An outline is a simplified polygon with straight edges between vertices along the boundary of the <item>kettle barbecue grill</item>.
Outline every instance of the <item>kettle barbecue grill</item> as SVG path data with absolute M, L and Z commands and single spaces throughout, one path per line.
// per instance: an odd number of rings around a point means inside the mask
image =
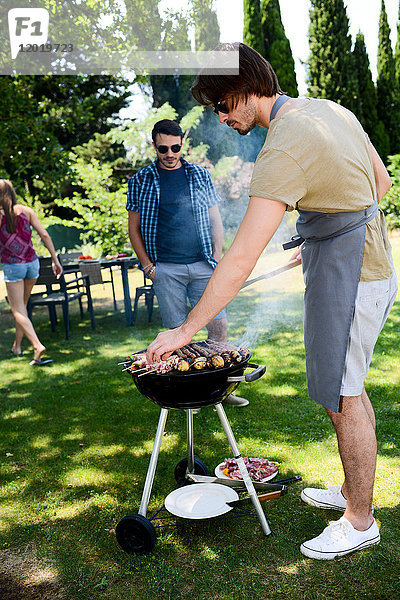
M 248 493 L 265 535 L 269 535 L 271 531 L 261 506 L 253 483 L 249 475 L 221 402 L 242 382 L 252 383 L 264 375 L 267 367 L 249 362 L 251 356 L 249 352 L 242 362 L 217 369 L 186 372 L 173 371 L 166 373 L 137 373 L 133 370 L 130 372 L 139 391 L 146 397 L 159 405 L 161 409 L 155 438 L 138 513 L 126 515 L 116 526 L 116 538 L 123 551 L 132 554 L 142 554 L 152 551 L 156 541 L 156 530 L 152 522 L 164 507 L 164 505 L 149 518 L 146 517 L 163 435 L 169 409 L 182 409 L 186 410 L 187 436 L 187 457 L 179 462 L 176 466 L 174 474 L 177 485 L 203 485 L 198 483 L 192 483 L 195 479 L 194 475 L 207 476 L 208 472 L 206 465 L 194 455 L 193 434 L 193 409 L 214 405 L 243 479 L 244 488 Z M 271 489 L 286 491 L 285 486 L 269 484 Z M 249 367 L 254 371 L 244 375 L 245 369 Z M 296 477 L 291 480 L 301 479 Z

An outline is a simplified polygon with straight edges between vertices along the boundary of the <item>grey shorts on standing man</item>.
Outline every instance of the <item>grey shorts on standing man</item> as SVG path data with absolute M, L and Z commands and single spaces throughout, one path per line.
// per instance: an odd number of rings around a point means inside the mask
M 396 297 L 397 291 L 397 281 L 395 269 L 389 279 L 369 282 L 359 282 L 354 314 L 350 332 L 345 365 L 342 382 L 341 391 L 341 396 L 357 396 L 361 394 L 371 361 L 375 344 L 388 316 Z
M 181 325 L 186 319 L 188 313 L 187 298 L 192 308 L 196 305 L 202 295 L 213 272 L 212 268 L 205 260 L 188 264 L 181 264 L 162 262 L 157 262 L 156 265 L 155 277 L 153 285 L 157 298 L 162 319 L 163 325 L 168 328 L 175 328 Z M 214 317 L 213 321 L 219 319 L 226 318 L 226 310 L 224 309 Z

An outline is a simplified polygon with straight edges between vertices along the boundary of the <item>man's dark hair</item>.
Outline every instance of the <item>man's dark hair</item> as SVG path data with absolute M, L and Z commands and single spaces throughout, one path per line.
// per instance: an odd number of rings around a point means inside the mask
M 276 74 L 268 61 L 255 50 L 249 46 L 240 42 L 219 44 L 214 50 L 233 51 L 239 51 L 239 75 L 205 75 L 199 74 L 196 78 L 191 90 L 193 96 L 198 103 L 205 106 L 214 105 L 222 100 L 232 99 L 234 108 L 240 100 L 246 101 L 251 94 L 260 97 L 271 97 L 277 94 L 282 94 Z
M 163 134 L 175 136 L 179 136 L 183 139 L 183 131 L 178 123 L 169 119 L 164 119 L 157 122 L 154 126 L 152 132 L 152 139 L 155 144 L 156 134 Z

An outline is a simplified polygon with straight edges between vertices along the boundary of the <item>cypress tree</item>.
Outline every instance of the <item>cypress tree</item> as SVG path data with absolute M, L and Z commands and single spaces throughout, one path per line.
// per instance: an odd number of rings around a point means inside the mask
M 309 69 L 308 80 L 308 90 L 310 96 L 331 99 L 348 108 L 357 114 L 358 96 L 357 83 L 351 50 L 352 42 L 349 32 L 349 22 L 343 0 L 311 0 L 309 36 L 310 54 L 308 62 Z
M 243 3 L 244 18 L 243 37 L 243 42 L 250 46 L 264 56 L 264 49 L 263 34 L 261 20 L 260 0 L 244 0 Z
M 359 32 L 356 37 L 353 53 L 355 70 L 358 80 L 359 100 L 360 110 L 357 116 L 378 152 L 382 157 L 386 157 L 390 150 L 389 137 L 381 120 L 378 119 L 377 102 L 377 94 L 370 69 L 370 65 L 363 34 Z
M 220 31 L 217 16 L 213 8 L 213 0 L 192 0 L 195 29 L 195 51 L 211 51 L 216 47 L 220 39 Z
M 390 32 L 384 0 L 382 0 L 379 27 L 379 34 L 378 57 L 377 68 L 378 72 L 377 85 L 378 107 L 378 116 L 382 121 L 389 136 L 390 142 L 390 153 L 395 154 L 400 152 L 400 114 L 399 116 L 400 104 L 398 90 L 395 79 L 395 65 L 390 37 Z
M 193 83 L 194 75 L 178 75 L 151 75 L 150 80 L 153 92 L 153 107 L 160 107 L 167 101 L 177 112 L 180 119 L 196 104 L 189 89 Z M 217 16 L 213 8 L 213 0 L 192 0 L 192 13 L 195 30 L 195 51 L 212 51 L 219 42 L 220 32 Z M 183 16 L 177 23 L 171 25 L 171 37 L 177 49 L 182 50 L 190 50 L 190 44 L 188 36 L 188 29 L 189 21 Z M 164 46 L 168 49 L 168 36 L 164 41 Z M 179 32 L 179 45 L 177 45 L 177 32 Z
M 399 10 L 397 26 L 397 40 L 395 50 L 395 66 L 396 80 L 399 96 L 400 94 L 400 1 L 399 3 Z
M 282 21 L 279 0 L 261 0 L 261 19 L 264 48 L 263 56 L 270 62 L 278 77 L 281 88 L 293 97 L 298 97 L 298 89 L 295 71 L 295 67 L 289 40 L 286 36 Z

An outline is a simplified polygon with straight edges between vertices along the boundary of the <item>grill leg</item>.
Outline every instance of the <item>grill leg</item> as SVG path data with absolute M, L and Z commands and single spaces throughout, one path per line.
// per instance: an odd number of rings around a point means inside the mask
M 186 414 L 187 412 L 187 438 L 188 458 L 187 469 L 186 474 L 190 473 L 193 474 L 194 472 L 194 454 L 193 431 L 193 413 L 192 409 L 187 409 Z
M 162 408 L 160 414 L 157 430 L 155 438 L 152 452 L 144 486 L 140 507 L 138 513 L 146 518 L 149 500 L 153 484 L 160 448 L 168 413 L 168 409 Z
M 215 407 L 226 435 L 232 450 L 233 455 L 236 460 L 248 493 L 251 499 L 264 533 L 268 536 L 271 532 L 269 526 L 262 508 L 252 481 L 251 480 L 232 431 L 224 410 L 221 403 L 218 403 Z

